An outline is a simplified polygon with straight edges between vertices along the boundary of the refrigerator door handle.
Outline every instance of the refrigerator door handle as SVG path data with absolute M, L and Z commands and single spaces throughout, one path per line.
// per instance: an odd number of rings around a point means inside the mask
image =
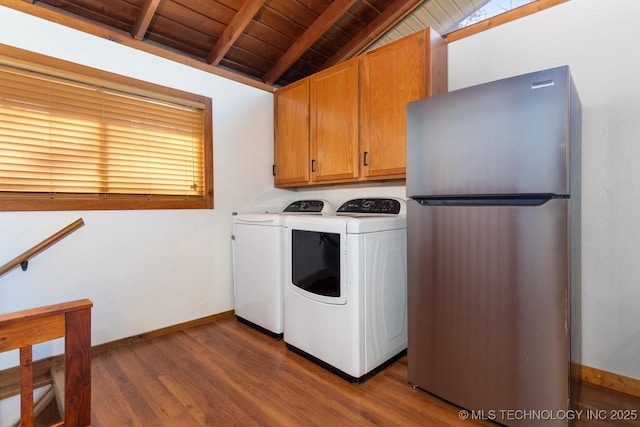
M 443 196 L 411 197 L 423 206 L 540 206 L 553 199 L 562 198 L 567 198 L 569 196 L 549 194 L 524 194 L 522 195 L 502 195 L 472 196 L 468 197 L 462 196 Z

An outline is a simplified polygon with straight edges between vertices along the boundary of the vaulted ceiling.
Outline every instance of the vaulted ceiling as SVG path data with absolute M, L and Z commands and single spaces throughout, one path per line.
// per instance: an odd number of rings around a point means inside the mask
M 73 19 L 96 24 L 125 36 L 148 43 L 274 86 L 283 86 L 359 54 L 371 46 L 387 34 L 394 34 L 391 38 L 397 38 L 428 26 L 443 34 L 455 27 L 461 20 L 485 4 L 488 0 L 235 0 L 28 0 L 29 7 L 45 8 Z

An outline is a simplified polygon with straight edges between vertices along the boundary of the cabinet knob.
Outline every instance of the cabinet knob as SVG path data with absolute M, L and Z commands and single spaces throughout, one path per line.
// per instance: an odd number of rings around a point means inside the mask
M 311 162 L 311 170 L 312 172 L 316 172 L 316 162 L 317 161 L 313 160 Z
M 369 162 L 369 155 L 368 151 L 365 151 L 363 157 L 363 164 L 364 166 L 368 166 Z

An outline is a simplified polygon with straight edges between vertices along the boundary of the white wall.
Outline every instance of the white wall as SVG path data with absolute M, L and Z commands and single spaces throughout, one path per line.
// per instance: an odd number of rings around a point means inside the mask
M 273 97 L 271 93 L 221 78 L 217 76 L 17 12 L 0 6 L 0 43 L 167 86 L 208 96 L 213 100 L 215 210 L 177 210 L 50 212 L 0 212 L 0 265 L 82 216 L 86 225 L 63 240 L 32 259 L 26 272 L 18 268 L 0 277 L 0 313 L 88 297 L 94 304 L 92 315 L 92 341 L 95 345 L 233 309 L 230 241 L 232 212 L 251 208 L 277 198 L 290 199 L 293 193 L 274 189 L 271 173 L 273 158 Z M 34 347 L 35 359 L 63 352 L 61 341 Z M 0 369 L 17 364 L 17 354 L 0 354 Z
M 618 0 L 611 2 L 596 0 L 573 0 L 449 45 L 449 90 L 455 89 L 510 76 L 563 65 L 569 65 L 583 106 L 583 233 L 582 364 L 640 379 L 640 215 L 640 83 L 640 57 L 638 50 L 637 20 L 640 15 L 640 3 L 636 0 Z

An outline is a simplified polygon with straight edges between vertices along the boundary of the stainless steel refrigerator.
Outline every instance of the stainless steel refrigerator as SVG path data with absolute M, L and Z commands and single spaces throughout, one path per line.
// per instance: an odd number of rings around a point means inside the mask
M 580 360 L 580 239 L 581 105 L 568 67 L 559 67 L 475 86 L 409 103 L 407 107 L 408 287 L 408 382 L 470 411 L 461 416 L 489 419 L 507 425 L 567 425 L 572 417 L 571 408 L 570 364 Z

